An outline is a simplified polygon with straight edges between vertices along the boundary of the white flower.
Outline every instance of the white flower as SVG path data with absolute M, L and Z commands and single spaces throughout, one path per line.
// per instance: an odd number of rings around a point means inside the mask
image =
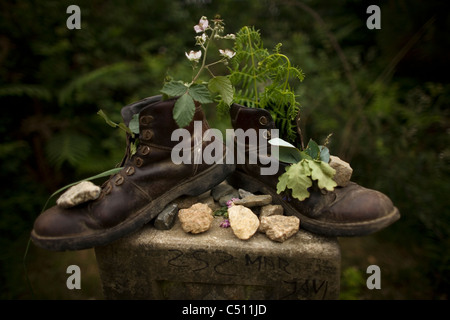
M 203 45 L 206 41 L 208 37 L 207 37 L 206 33 L 204 33 L 200 36 L 196 36 L 195 38 L 196 40 L 196 44 L 199 45 Z
M 203 16 L 200 20 L 198 25 L 196 25 L 194 26 L 194 30 L 198 33 L 206 31 L 209 25 L 209 22 L 205 16 Z
M 192 49 L 189 53 L 185 52 L 186 57 L 191 61 L 193 61 L 198 62 L 201 57 L 202 53 L 201 51 L 194 51 Z
M 233 51 L 232 50 L 226 49 L 224 49 L 226 50 L 219 49 L 220 54 L 225 57 L 229 59 L 230 59 L 237 53 Z

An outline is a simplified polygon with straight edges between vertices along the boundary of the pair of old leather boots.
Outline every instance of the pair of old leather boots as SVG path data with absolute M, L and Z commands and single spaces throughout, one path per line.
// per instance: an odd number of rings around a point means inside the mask
M 360 236 L 369 234 L 385 228 L 399 218 L 399 212 L 387 196 L 377 191 L 364 188 L 353 182 L 346 186 L 324 194 L 319 190 L 312 190 L 309 198 L 303 201 L 284 198 L 275 191 L 279 175 L 285 172 L 284 168 L 287 164 L 280 163 L 279 171 L 273 175 L 260 175 L 261 164 L 247 161 L 236 164 L 225 160 L 229 151 L 223 144 L 223 158 L 209 164 L 196 161 L 176 164 L 171 157 L 173 149 L 180 142 L 172 140 L 172 134 L 178 127 L 172 116 L 175 99 L 161 101 L 161 96 L 153 96 L 124 107 L 121 112 L 125 124 L 128 125 L 135 114 L 139 114 L 139 146 L 135 154 L 131 154 L 130 147 L 133 142 L 132 136 L 127 136 L 127 148 L 125 156 L 120 165 L 123 169 L 118 173 L 112 176 L 102 185 L 100 196 L 95 200 L 88 201 L 70 208 L 63 208 L 56 205 L 41 213 L 36 220 L 30 237 L 37 246 L 53 251 L 78 250 L 105 245 L 137 230 L 157 216 L 170 202 L 183 195 L 200 195 L 226 179 L 235 187 L 271 195 L 274 202 L 283 205 L 286 214 L 299 217 L 303 229 L 325 236 Z M 230 111 L 233 129 L 265 129 L 270 130 L 276 128 L 269 111 L 232 104 Z M 209 145 L 214 142 L 196 139 L 194 134 L 195 128 L 194 121 L 201 124 L 201 134 L 210 129 L 200 105 L 197 105 L 192 123 L 185 128 L 189 134 L 188 149 L 192 160 Z M 249 151 L 250 147 L 246 145 L 244 150 Z

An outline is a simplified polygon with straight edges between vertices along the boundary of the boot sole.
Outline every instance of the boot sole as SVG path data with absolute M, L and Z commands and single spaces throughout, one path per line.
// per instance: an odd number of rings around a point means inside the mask
M 184 195 L 195 196 L 202 194 L 225 180 L 228 175 L 233 172 L 235 168 L 235 164 L 225 164 L 225 156 L 224 159 L 224 164 L 216 164 L 204 171 L 184 181 L 152 201 L 131 218 L 111 228 L 87 235 L 82 235 L 70 237 L 41 237 L 32 230 L 31 234 L 31 238 L 35 244 L 42 248 L 52 251 L 81 250 L 108 244 L 136 231 L 156 217 L 170 202 Z
M 287 202 L 283 200 L 281 195 L 277 194 L 275 190 L 262 183 L 253 177 L 243 173 L 236 171 L 228 177 L 227 180 L 229 184 L 236 188 L 241 188 L 253 193 L 258 192 L 271 195 L 274 203 L 282 205 L 287 215 L 297 216 L 300 220 L 300 228 L 320 235 L 336 237 L 347 237 L 362 236 L 374 233 L 392 224 L 400 218 L 399 210 L 395 207 L 389 214 L 380 218 L 374 220 L 363 222 L 347 223 L 343 224 L 337 223 L 319 221 L 308 217 L 302 214 Z

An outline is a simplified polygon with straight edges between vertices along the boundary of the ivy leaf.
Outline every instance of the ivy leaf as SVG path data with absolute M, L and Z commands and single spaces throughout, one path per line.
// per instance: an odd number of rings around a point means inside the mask
M 189 87 L 188 92 L 191 97 L 196 101 L 202 104 L 212 103 L 213 101 L 210 93 L 206 85 L 198 84 L 194 84 Z
M 209 80 L 208 85 L 209 90 L 212 92 L 216 92 L 220 94 L 225 104 L 229 106 L 233 102 L 234 90 L 234 89 L 230 80 L 227 76 L 218 76 Z
M 318 181 L 319 188 L 328 190 L 329 191 L 333 191 L 337 184 L 333 179 L 336 172 L 329 164 L 319 160 L 309 161 L 309 166 L 311 170 L 311 178 Z
M 176 122 L 180 128 L 186 127 L 192 121 L 195 111 L 195 104 L 193 99 L 187 92 L 177 99 L 177 100 L 174 106 L 173 113 L 173 117 Z
M 188 91 L 188 88 L 184 83 L 180 81 L 176 81 L 172 80 L 172 81 L 165 83 L 162 89 L 161 88 L 161 92 L 169 97 L 176 97 L 180 96 L 184 94 Z

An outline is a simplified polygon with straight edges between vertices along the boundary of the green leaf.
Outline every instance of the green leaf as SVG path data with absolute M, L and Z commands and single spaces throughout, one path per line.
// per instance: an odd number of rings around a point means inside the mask
M 319 159 L 320 151 L 320 149 L 318 145 L 315 141 L 311 140 L 310 140 L 305 151 L 308 155 L 310 155 L 312 159 Z
M 295 163 L 299 162 L 302 158 L 301 151 L 298 149 L 293 145 L 280 138 L 274 138 L 268 141 L 271 145 L 278 146 L 279 150 L 278 155 L 278 160 L 288 163 Z
M 233 101 L 234 93 L 234 89 L 230 80 L 227 76 L 218 76 L 209 80 L 208 85 L 209 90 L 212 92 L 216 92 L 220 94 L 225 104 L 229 106 Z
M 300 150 L 296 148 L 285 147 L 279 146 L 278 159 L 279 161 L 293 164 L 298 162 L 302 160 L 302 156 Z
M 99 115 L 104 119 L 107 124 L 114 128 L 118 126 L 118 124 L 110 120 L 109 118 L 104 111 L 100 109 L 97 113 Z
M 308 161 L 309 166 L 311 169 L 311 178 L 318 181 L 319 188 L 328 190 L 332 192 L 337 185 L 335 181 L 334 182 L 333 177 L 336 171 L 329 164 L 319 160 L 314 160 L 312 161 Z
M 301 152 L 302 159 L 310 160 L 314 160 L 313 159 L 309 154 L 304 151 Z
M 180 98 L 178 98 L 174 106 L 173 113 L 173 117 L 176 122 L 180 128 L 186 127 L 192 121 L 195 111 L 195 104 L 193 99 L 188 93 L 184 93 Z
M 311 171 L 308 165 L 308 160 L 303 160 L 296 164 L 291 165 L 288 171 L 286 172 L 288 175 L 287 187 L 292 190 L 292 196 L 302 201 L 310 196 L 308 188 L 312 186 L 312 181 L 310 177 Z
M 129 124 L 129 128 L 131 131 L 132 132 L 136 134 L 139 134 L 139 114 L 134 114 Z
M 165 83 L 162 89 L 161 88 L 161 92 L 169 97 L 176 97 L 180 96 L 184 94 L 188 91 L 188 87 L 181 81 L 176 81 L 172 80 L 172 81 Z
M 308 164 L 308 160 L 303 160 L 295 164 L 293 164 L 286 168 L 286 172 L 279 177 L 279 181 L 277 185 L 277 193 L 281 193 L 283 191 L 287 188 L 291 189 L 292 196 L 302 201 L 310 196 L 308 188 L 312 186 L 312 181 L 310 177 L 311 171 Z
M 107 124 L 114 128 L 118 127 L 128 133 L 133 136 L 133 132 L 123 123 L 120 123 L 118 124 L 110 120 L 109 118 L 103 110 L 100 110 L 96 113 L 99 115 L 104 119 Z M 138 127 L 138 132 L 136 133 L 139 133 L 139 129 Z
M 194 84 L 189 87 L 188 94 L 196 101 L 202 104 L 212 103 L 213 101 L 210 93 L 206 85 L 198 84 Z
M 279 176 L 277 186 L 277 193 L 279 194 L 284 191 L 287 187 L 287 185 L 289 177 L 287 173 L 288 172 L 286 172 Z M 287 170 L 290 168 L 288 167 L 285 169 Z
M 329 163 L 330 159 L 330 153 L 328 148 L 324 146 L 319 146 L 320 150 L 320 160 L 326 163 Z

